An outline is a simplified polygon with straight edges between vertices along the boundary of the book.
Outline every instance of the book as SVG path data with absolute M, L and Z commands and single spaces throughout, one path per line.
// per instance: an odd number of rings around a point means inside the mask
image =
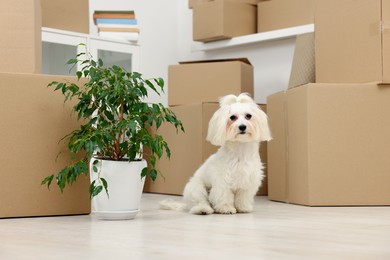
M 99 14 L 108 13 L 124 14 L 135 14 L 134 10 L 96 10 L 93 12 Z
M 136 23 L 135 25 L 129 24 L 98 24 L 97 27 L 100 28 L 139 28 L 139 27 Z
M 138 41 L 139 35 L 139 33 L 131 32 L 99 32 L 99 36 L 102 37 L 107 38 L 124 40 L 129 41 L 135 42 Z
M 135 19 L 135 14 L 133 13 L 96 13 L 96 11 L 93 15 L 93 19 L 95 24 L 98 22 L 96 20 L 101 18 L 112 19 L 110 18 L 117 19 Z
M 96 19 L 96 21 L 97 25 L 102 24 L 125 24 L 136 25 L 137 23 L 137 19 L 116 19 L 112 18 L 108 19 L 104 18 L 98 18 L 100 19 Z
M 100 32 L 134 32 L 138 33 L 140 32 L 139 28 L 119 28 L 103 27 L 99 27 L 98 30 Z

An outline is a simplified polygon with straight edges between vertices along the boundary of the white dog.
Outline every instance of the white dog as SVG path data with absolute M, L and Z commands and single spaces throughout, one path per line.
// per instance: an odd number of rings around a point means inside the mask
M 238 96 L 230 95 L 220 98 L 220 107 L 211 118 L 208 129 L 207 140 L 216 146 L 221 146 L 217 152 L 209 157 L 201 167 L 196 171 L 194 175 L 186 185 L 183 194 L 184 203 L 179 203 L 169 200 L 162 201 L 160 205 L 162 209 L 182 210 L 186 208 L 190 213 L 203 215 L 215 213 L 225 214 L 244 213 L 251 212 L 253 208 L 254 197 L 262 182 L 263 176 L 263 166 L 259 154 L 259 146 L 261 141 L 269 141 L 271 137 L 266 114 L 259 108 L 249 95 L 244 93 Z

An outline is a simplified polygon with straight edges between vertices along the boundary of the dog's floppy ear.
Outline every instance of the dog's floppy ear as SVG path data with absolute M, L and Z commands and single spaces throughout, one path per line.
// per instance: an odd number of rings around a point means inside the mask
M 254 106 L 256 106 L 255 111 L 255 115 L 257 123 L 256 130 L 259 140 L 260 141 L 270 141 L 272 138 L 271 133 L 268 122 L 268 117 L 255 103 Z
M 217 146 L 221 146 L 225 143 L 226 139 L 226 127 L 229 110 L 229 106 L 227 105 L 222 105 L 213 115 L 209 122 L 207 135 L 206 140 L 213 144 Z

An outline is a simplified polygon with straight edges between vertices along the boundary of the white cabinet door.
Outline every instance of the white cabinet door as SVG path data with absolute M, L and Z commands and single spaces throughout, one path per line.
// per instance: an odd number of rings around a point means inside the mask
M 73 68 L 70 72 L 71 66 L 66 64 L 69 59 L 75 58 L 78 53 L 84 51 L 83 46 L 79 46 L 80 43 L 87 44 L 88 39 L 86 35 L 74 33 L 67 32 L 65 31 L 46 28 L 42 28 L 42 74 L 67 75 L 75 75 L 76 69 L 80 68 Z
M 92 56 L 97 60 L 100 58 L 104 61 L 104 66 L 108 66 L 117 65 L 122 67 L 128 71 L 139 71 L 139 46 L 137 45 L 130 44 L 126 42 L 116 41 L 107 39 L 99 38 L 89 38 L 89 44 Z
M 66 64 L 69 59 L 75 58 L 77 54 L 88 51 L 96 62 L 100 57 L 103 61 L 105 66 L 110 66 L 115 65 L 123 67 L 126 71 L 139 71 L 140 58 L 139 51 L 139 46 L 125 41 L 95 37 L 85 34 L 71 32 L 48 28 L 42 28 L 42 74 L 67 75 L 75 75 L 76 70 L 81 70 L 80 64 L 71 70 L 71 66 Z M 85 46 L 80 45 L 82 42 Z

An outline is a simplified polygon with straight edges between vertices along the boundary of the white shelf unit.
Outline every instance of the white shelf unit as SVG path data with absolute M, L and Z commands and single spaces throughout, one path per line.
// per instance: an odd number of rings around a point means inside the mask
M 44 27 L 42 29 L 42 42 L 43 46 L 42 53 L 42 72 L 46 74 L 56 74 L 69 75 L 69 66 L 66 66 L 66 62 L 80 53 L 85 51 L 85 47 L 78 44 L 82 43 L 86 45 L 88 51 L 94 59 L 102 58 L 105 62 L 106 65 L 118 64 L 122 66 L 129 71 L 139 71 L 140 65 L 140 49 L 139 45 L 123 40 L 111 39 L 94 36 L 86 34 L 78 33 Z M 79 64 L 77 70 L 81 69 Z
M 298 35 L 314 32 L 314 24 L 308 24 L 306 25 L 293 27 L 277 30 L 266 32 L 247 35 L 236 37 L 230 39 L 212 42 L 203 43 L 195 42 L 192 44 L 191 49 L 193 52 L 198 51 L 206 51 L 219 50 L 234 47 L 247 45 L 257 43 L 270 41 L 283 39 L 296 37 Z

